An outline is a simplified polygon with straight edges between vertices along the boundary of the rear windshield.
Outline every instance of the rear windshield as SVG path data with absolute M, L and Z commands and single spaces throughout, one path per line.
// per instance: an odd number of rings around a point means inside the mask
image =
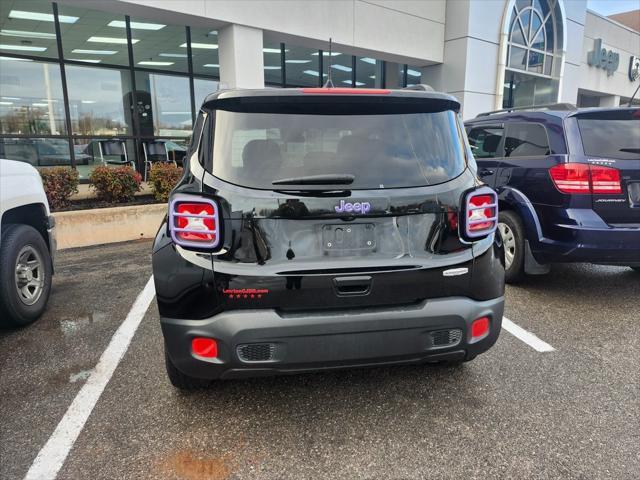
M 278 180 L 321 175 L 353 176 L 353 182 L 340 188 L 359 189 L 374 189 L 423 186 L 445 182 L 461 174 L 466 166 L 456 114 L 452 111 L 430 113 L 346 115 L 292 114 L 234 112 L 218 110 L 216 114 L 212 173 L 220 179 L 242 186 L 260 189 L 284 189 L 272 184 Z
M 606 115 L 600 115 L 592 114 L 585 118 L 579 117 L 577 121 L 580 129 L 584 151 L 586 155 L 596 157 L 620 159 L 640 159 L 640 151 L 640 110 L 624 110 Z

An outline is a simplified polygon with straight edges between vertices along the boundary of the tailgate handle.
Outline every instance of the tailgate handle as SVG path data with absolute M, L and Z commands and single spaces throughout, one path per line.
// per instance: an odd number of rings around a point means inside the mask
M 334 285 L 337 295 L 344 296 L 367 295 L 370 291 L 372 282 L 372 278 L 369 276 L 350 276 L 348 277 L 337 277 L 333 279 Z

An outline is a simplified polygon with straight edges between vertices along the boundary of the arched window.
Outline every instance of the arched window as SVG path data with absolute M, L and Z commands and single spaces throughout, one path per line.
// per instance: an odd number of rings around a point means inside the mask
M 503 103 L 504 107 L 536 105 L 557 101 L 559 77 L 560 77 L 563 53 L 563 20 L 559 0 L 516 0 L 513 4 L 510 17 Z

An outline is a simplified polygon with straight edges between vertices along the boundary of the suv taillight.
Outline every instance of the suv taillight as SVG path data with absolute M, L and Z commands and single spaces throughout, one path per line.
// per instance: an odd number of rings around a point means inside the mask
M 218 246 L 220 238 L 220 225 L 217 205 L 213 200 L 185 195 L 178 195 L 172 199 L 170 204 L 169 221 L 169 226 L 172 238 L 175 243 L 182 246 L 201 248 L 214 248 Z
M 467 194 L 465 200 L 465 215 L 464 232 L 469 239 L 476 239 L 487 236 L 496 231 L 497 226 L 498 212 L 498 203 L 496 193 L 491 189 L 487 187 L 482 187 Z
M 622 193 L 619 170 L 610 167 L 577 163 L 558 164 L 549 170 L 551 178 L 560 192 L 570 194 L 618 194 Z

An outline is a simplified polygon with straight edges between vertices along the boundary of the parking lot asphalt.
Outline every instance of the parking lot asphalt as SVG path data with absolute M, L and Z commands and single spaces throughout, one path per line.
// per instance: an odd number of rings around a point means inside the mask
M 505 316 L 555 347 L 555 351 L 541 353 L 504 330 L 495 347 L 464 367 L 391 367 L 220 382 L 205 391 L 187 394 L 176 391 L 166 379 L 157 310 L 153 302 L 57 476 L 61 479 L 126 479 L 363 478 L 528 478 L 633 479 L 640 473 L 640 362 L 639 321 L 640 275 L 623 268 L 580 265 L 555 266 L 550 275 L 529 279 L 523 286 L 508 287 Z M 27 329 L 0 332 L 0 479 L 22 479 L 81 388 L 150 276 L 150 242 L 136 242 L 60 252 L 49 310 L 40 321 Z

